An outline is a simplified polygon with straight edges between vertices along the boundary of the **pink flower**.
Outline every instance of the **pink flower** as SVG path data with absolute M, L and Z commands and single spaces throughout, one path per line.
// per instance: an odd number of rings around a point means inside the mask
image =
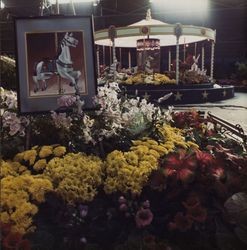
M 128 211 L 128 207 L 125 203 L 121 203 L 123 204 L 120 204 L 119 209 L 121 212 L 125 212 Z
M 58 99 L 57 98 L 57 103 L 59 107 L 69 107 L 73 105 L 76 101 L 76 97 L 71 95 L 65 95 L 63 96 Z
M 124 196 L 120 196 L 118 200 L 119 203 L 122 204 L 127 202 L 127 201 Z
M 136 214 L 135 218 L 136 224 L 138 228 L 142 228 L 146 226 L 150 225 L 153 219 L 153 214 L 150 209 L 147 209 L 141 208 Z

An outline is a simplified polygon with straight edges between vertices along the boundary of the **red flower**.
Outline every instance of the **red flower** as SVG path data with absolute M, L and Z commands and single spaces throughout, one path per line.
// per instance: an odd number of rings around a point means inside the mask
M 175 226 L 173 227 L 183 232 L 187 231 L 191 228 L 192 224 L 192 221 L 189 216 L 185 215 L 182 215 L 184 214 L 180 212 L 176 214 L 174 219 L 174 223 L 169 223 L 174 225 L 169 225 L 171 226 Z
M 22 235 L 16 232 L 17 233 L 9 233 L 3 240 L 3 245 L 4 249 L 18 249 L 17 246 L 21 243 L 22 239 Z
M 3 237 L 4 235 L 4 237 L 7 236 L 11 231 L 11 224 L 8 224 L 0 222 L 1 233 Z
M 200 205 L 200 201 L 198 197 L 199 196 L 193 195 L 192 195 L 188 197 L 185 202 L 182 202 L 182 203 L 186 209 L 191 209 L 199 206 Z
M 196 167 L 196 162 L 192 154 L 186 154 L 186 150 L 181 150 L 177 153 L 175 153 L 169 156 L 166 162 L 166 166 L 164 172 L 165 176 L 176 176 L 176 178 L 184 182 L 186 182 L 191 181 L 191 180 L 194 175 L 194 171 Z
M 213 156 L 211 154 L 198 150 L 196 152 L 196 157 L 199 163 L 199 165 L 201 165 L 203 167 L 207 166 L 211 164 L 213 160 Z
M 22 240 L 18 245 L 18 250 L 31 250 L 31 246 L 29 241 L 25 239 L 26 240 Z
M 204 208 L 200 206 L 194 206 L 196 207 L 191 207 L 187 209 L 187 215 L 194 221 L 199 222 L 201 223 L 205 221 L 207 217 L 207 210 Z
M 146 226 L 150 225 L 153 219 L 153 214 L 150 209 L 147 209 L 141 208 L 137 213 L 135 218 L 136 224 L 138 228 L 142 228 Z
M 216 179 L 220 180 L 218 179 L 223 179 L 225 176 L 225 172 L 223 168 L 219 167 L 214 167 L 216 168 L 212 168 L 211 171 L 212 177 L 213 175 Z

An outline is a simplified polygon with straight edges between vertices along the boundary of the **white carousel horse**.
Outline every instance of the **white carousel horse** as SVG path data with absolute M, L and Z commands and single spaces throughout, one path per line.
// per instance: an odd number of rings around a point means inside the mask
M 198 61 L 200 57 L 200 53 L 197 57 L 197 59 L 194 55 L 193 58 L 193 63 L 190 70 L 193 71 L 197 71 L 198 69 Z
M 46 80 L 50 79 L 54 73 L 58 74 L 60 76 L 65 79 L 69 80 L 70 84 L 70 86 L 74 86 L 76 95 L 77 94 L 79 94 L 79 89 L 77 83 L 78 80 L 82 72 L 73 70 L 73 63 L 71 59 L 70 50 L 69 46 L 70 47 L 76 47 L 78 44 L 78 40 L 73 37 L 73 33 L 69 33 L 67 32 L 61 42 L 60 46 L 61 48 L 61 52 L 56 60 L 51 60 L 45 59 L 37 63 L 33 77 L 33 80 L 35 84 L 34 91 L 35 92 L 39 91 L 40 90 L 40 86 L 39 82 L 41 81 L 42 85 L 41 86 L 41 90 L 46 90 L 47 86 Z M 55 64 L 55 67 L 51 66 Z

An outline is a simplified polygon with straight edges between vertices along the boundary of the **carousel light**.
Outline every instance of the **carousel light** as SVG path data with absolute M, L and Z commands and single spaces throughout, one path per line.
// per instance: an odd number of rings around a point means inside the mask
M 92 2 L 95 3 L 95 0 L 72 0 L 73 3 L 88 3 Z M 71 3 L 71 0 L 58 0 L 59 5 L 60 4 L 64 4 Z M 57 1 L 55 0 L 50 0 L 51 5 L 52 4 L 56 4 Z
M 3 1 L 0 1 L 0 9 L 4 9 L 5 5 Z
M 180 11 L 182 10 L 186 12 L 196 11 L 197 12 L 205 12 L 208 10 L 209 4 L 209 0 L 186 0 L 188 1 L 180 0 L 172 0 L 174 1 L 166 0 L 149 0 L 149 1 L 152 5 L 153 8 L 157 7 L 161 8 L 163 6 L 166 11 L 174 11 L 178 10 Z

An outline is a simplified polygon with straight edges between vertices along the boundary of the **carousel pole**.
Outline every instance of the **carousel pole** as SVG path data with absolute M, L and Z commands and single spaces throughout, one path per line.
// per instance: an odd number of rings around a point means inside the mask
M 103 51 L 103 62 L 104 68 L 106 66 L 105 53 L 105 47 L 104 45 L 102 49 Z
M 210 66 L 211 64 L 210 71 L 210 81 L 213 82 L 213 77 L 214 63 L 214 55 L 215 43 L 212 39 L 211 50 L 211 62 Z
M 168 56 L 168 71 L 171 71 L 171 50 L 169 47 Z
M 72 9 L 73 15 L 76 15 L 75 9 L 74 2 L 73 0 L 70 0 L 71 5 Z
M 181 24 L 177 23 L 176 27 L 175 27 L 174 31 L 176 38 L 176 84 L 179 84 L 179 39 L 182 34 L 182 29 Z
M 59 5 L 59 1 L 57 0 L 56 1 L 56 14 L 59 15 L 60 13 Z
M 45 0 L 42 0 L 41 3 L 40 12 L 40 16 L 43 16 L 45 4 Z
M 59 91 L 58 89 L 60 95 L 61 94 L 63 93 L 61 78 L 58 74 L 58 81 Z M 58 50 L 58 39 L 57 32 L 55 32 L 55 49 L 57 53 Z M 60 1 L 56 0 L 56 15 L 59 15 L 60 11 L 59 6 L 59 2 Z
M 205 52 L 204 43 L 202 47 L 202 51 L 201 54 L 202 52 L 201 65 L 201 70 L 204 71 L 204 66 L 205 56 Z
M 113 59 L 114 71 L 114 75 L 113 80 L 115 81 L 116 80 L 117 66 L 116 50 L 115 43 L 115 38 L 113 38 L 113 44 L 112 42 L 113 46 Z
M 100 76 L 100 61 L 99 50 L 99 46 L 97 46 L 96 54 L 97 60 L 97 72 L 99 78 Z
M 122 69 L 122 51 L 120 47 L 119 49 L 119 58 L 121 67 Z
M 131 69 L 131 53 L 129 49 L 128 56 L 128 68 Z
M 117 70 L 116 68 L 117 66 L 116 50 L 115 43 L 115 39 L 117 35 L 116 31 L 116 27 L 112 25 L 111 25 L 108 30 L 108 35 L 112 43 L 112 57 L 113 65 L 110 65 L 110 71 L 112 68 L 113 72 L 113 78 L 114 82 L 116 80 Z
M 180 83 L 179 82 L 179 38 L 177 35 L 176 40 L 176 84 Z
M 186 49 L 185 38 L 184 38 L 183 51 L 183 60 L 185 63 L 186 53 Z
M 109 47 L 109 57 L 110 61 L 109 62 L 109 66 L 111 66 L 112 62 L 112 43 Z

